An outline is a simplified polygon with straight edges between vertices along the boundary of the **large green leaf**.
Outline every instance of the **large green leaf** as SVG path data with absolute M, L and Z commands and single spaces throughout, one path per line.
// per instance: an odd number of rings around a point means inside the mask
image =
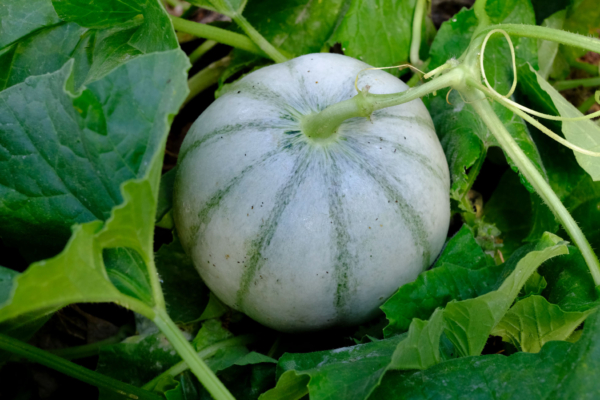
M 544 290 L 543 294 L 551 303 L 559 305 L 562 310 L 569 311 L 585 311 L 598 306 L 600 298 L 589 269 L 578 248 L 574 246 L 569 246 L 569 254 L 548 261 L 539 269 L 539 273 L 544 277 L 547 282 L 547 286 Z
M 521 244 L 525 240 L 537 239 L 546 231 L 555 233 L 558 229 L 558 224 L 549 208 L 543 203 L 537 194 L 528 192 L 521 182 L 517 174 L 510 170 L 506 170 L 488 202 L 483 206 L 483 217 L 486 222 L 494 224 L 502 233 L 498 236 L 502 241 L 501 251 L 504 257 L 509 257 Z
M 448 303 L 444 312 L 444 318 L 446 322 L 445 334 L 455 347 L 461 356 L 475 356 L 480 355 L 489 336 L 495 326 L 500 322 L 528 279 L 543 262 L 551 258 L 568 252 L 566 242 L 554 235 L 546 233 L 535 246 L 535 250 L 528 253 L 518 262 L 515 269 L 497 290 L 475 298 L 461 301 Z
M 398 398 L 423 399 L 444 399 L 449 400 L 469 398 L 475 398 L 483 400 L 502 399 L 526 400 L 567 399 L 593 399 L 600 396 L 600 382 L 598 378 L 600 371 L 600 315 L 596 312 L 587 319 L 581 339 L 575 344 L 559 341 L 547 343 L 538 354 L 517 353 L 508 357 L 501 355 L 489 355 L 456 359 L 441 363 L 427 370 L 413 373 L 389 371 L 381 383 L 370 399 L 394 399 Z
M 77 23 L 81 26 L 91 28 L 103 28 L 126 22 L 131 20 L 138 16 L 142 18 L 143 6 L 147 1 L 131 0 L 109 0 L 99 1 L 79 0 L 51 0 L 57 13 L 62 20 Z
M 111 9 L 112 3 L 94 2 L 90 10 L 88 1 L 74 0 L 55 2 L 63 21 L 49 20 L 47 25 L 40 27 L 29 35 L 23 36 L 4 49 L 0 45 L 0 90 L 22 82 L 28 77 L 58 71 L 70 57 L 75 60 L 74 73 L 74 87 L 78 88 L 82 85 L 98 80 L 118 66 L 141 54 L 178 48 L 176 38 L 168 18 L 156 0 L 131 0 L 126 4 L 142 11 L 144 16 L 135 10 L 130 13 L 122 13 L 117 9 Z M 43 6 L 39 12 L 44 12 Z
M 381 307 L 389 321 L 389 325 L 384 329 L 384 333 L 387 337 L 407 330 L 413 318 L 428 319 L 437 307 L 442 307 L 452 299 L 465 299 L 475 297 L 493 290 L 493 286 L 504 267 L 495 267 L 490 257 L 486 255 L 475 241 L 472 231 L 468 226 L 464 225 L 461 229 L 448 243 L 437 261 L 434 268 L 421 274 L 414 282 L 404 285 Z
M 352 0 L 349 8 L 332 39 L 332 43 L 339 42 L 345 55 L 356 58 L 376 67 L 393 66 L 406 63 L 409 55 L 412 31 L 412 22 L 416 0 L 397 1 L 389 0 L 378 1 L 372 0 Z
M 33 260 L 53 254 L 60 250 L 70 235 L 69 227 L 73 224 L 99 219 L 106 220 L 114 206 L 123 202 L 120 187 L 123 182 L 145 176 L 153 158 L 163 142 L 169 125 L 169 115 L 177 111 L 181 97 L 187 90 L 184 79 L 187 60 L 180 50 L 141 56 L 119 67 L 104 78 L 91 84 L 79 94 L 73 95 L 68 89 L 73 63 L 69 63 L 54 73 L 31 78 L 0 93 L 0 223 L 0 235 L 15 245 L 23 246 L 23 253 Z
M 42 27 L 57 24 L 60 20 L 54 9 L 50 0 L 32 0 L 28 1 L 14 0 L 3 0 L 0 6 L 0 22 L 0 49 Z
M 504 341 L 511 343 L 525 352 L 534 353 L 539 352 L 544 344 L 550 341 L 561 340 L 566 340 L 573 332 L 595 309 L 579 312 L 571 312 L 563 311 L 559 306 L 549 303 L 544 297 L 535 295 L 517 302 L 504 316 L 500 322 L 492 331 L 492 335 L 501 336 Z
M 251 24 L 272 44 L 290 54 L 296 56 L 320 51 L 333 32 L 337 21 L 342 10 L 343 0 L 316 1 L 306 0 L 288 0 L 284 1 L 274 0 L 265 0 L 261 1 L 250 1 L 244 11 L 244 15 Z
M 78 121 L 93 127 L 104 126 L 108 135 L 126 142 L 131 134 L 127 129 L 139 129 L 135 124 L 144 123 L 148 145 L 141 154 L 115 153 L 122 159 L 131 160 L 143 177 L 123 183 L 119 197 L 125 201 L 107 212 L 105 224 L 99 220 L 74 226 L 72 235 L 65 249 L 53 258 L 32 264 L 25 273 L 16 278 L 11 297 L 4 302 L 0 312 L 0 321 L 5 324 L 27 323 L 68 304 L 78 302 L 116 302 L 132 308 L 141 300 L 131 292 L 121 292 L 112 284 L 104 264 L 104 248 L 127 248 L 137 253 L 141 262 L 132 263 L 126 268 L 114 263 L 105 265 L 132 279 L 140 275 L 139 268 L 145 268 L 153 262 L 153 232 L 163 148 L 166 141 L 170 116 L 175 113 L 187 94 L 185 69 L 187 65 L 186 57 L 179 49 L 166 52 L 142 56 L 120 67 L 77 97 L 71 97 L 65 90 L 56 103 L 51 102 L 56 99 L 51 91 L 36 91 L 37 98 L 27 92 L 31 87 L 42 88 L 65 84 L 69 65 L 56 73 L 28 79 L 26 84 L 16 86 L 1 93 L 0 97 L 7 96 L 9 104 L 22 106 L 21 120 L 14 126 L 22 128 L 22 144 L 18 141 L 11 148 L 24 154 L 35 149 L 28 140 L 41 140 L 26 134 L 38 126 L 50 126 L 52 105 L 64 114 L 76 118 L 69 126 L 74 127 Z M 51 185 L 64 184 L 71 178 L 74 189 L 93 184 L 94 168 L 88 168 L 92 175 L 84 176 L 85 168 L 75 162 L 75 154 L 81 154 L 81 142 L 88 138 L 87 154 L 93 154 L 92 144 L 102 144 L 103 135 L 87 129 L 78 137 L 69 139 L 62 135 L 57 135 L 54 143 L 47 144 L 50 149 L 64 149 L 65 161 L 51 151 L 46 158 L 35 154 L 31 158 L 31 166 L 39 165 L 42 171 L 56 173 L 47 167 L 49 160 L 55 160 L 49 164 L 64 167 L 64 175 L 26 178 L 19 189 L 34 188 L 36 180 L 45 186 L 47 199 L 41 198 L 42 204 L 38 210 L 40 218 L 50 218 L 41 212 L 45 207 L 54 212 L 60 211 L 60 200 L 66 198 L 67 210 L 82 204 L 77 196 L 69 202 L 70 191 L 53 190 Z M 26 114 L 33 109 L 26 106 L 27 97 L 46 100 L 46 121 L 34 121 Z M 6 218 L 14 218 L 13 209 L 24 208 L 35 201 L 3 202 Z M 103 104 L 110 113 L 110 118 L 101 125 L 97 120 L 104 116 L 103 109 L 94 109 L 98 101 L 94 94 L 106 99 Z M 99 152 L 95 168 L 100 169 L 111 163 L 110 156 L 104 160 Z M 149 88 L 133 84 L 137 78 L 163 86 Z M 29 234 L 23 233 L 23 240 L 35 243 L 30 237 L 36 226 L 29 222 Z M 14 197 L 21 194 L 14 189 L 8 191 L 3 189 Z M 152 113 L 152 122 L 144 122 L 141 117 L 147 117 Z M 22 162 L 22 156 L 8 159 Z M 131 119 L 136 113 L 139 117 L 137 122 Z M 72 150 L 66 147 L 70 143 L 74 146 Z M 68 162 L 75 166 L 61 165 Z M 29 123 L 31 130 L 24 129 Z
M 278 384 L 275 388 L 261 396 L 260 400 L 291 399 L 298 399 L 310 392 L 311 400 L 331 399 L 362 400 L 366 398 L 379 383 L 390 363 L 391 358 L 400 340 L 405 338 L 403 334 L 392 338 L 366 344 L 326 351 L 302 354 L 286 354 L 281 357 L 278 363 Z

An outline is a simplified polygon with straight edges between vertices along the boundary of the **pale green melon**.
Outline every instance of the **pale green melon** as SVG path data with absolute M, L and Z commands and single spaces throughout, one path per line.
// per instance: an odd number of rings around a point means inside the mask
M 377 314 L 379 306 L 400 286 L 413 280 L 432 263 L 442 248 L 449 225 L 449 174 L 446 160 L 428 112 L 420 100 L 374 112 L 371 119 L 356 118 L 345 121 L 332 140 L 317 143 L 304 135 L 300 127 L 301 117 L 356 95 L 354 80 L 358 73 L 369 65 L 352 58 L 334 54 L 312 54 L 261 69 L 242 79 L 207 109 L 192 126 L 182 146 L 174 192 L 174 217 L 178 235 L 208 287 L 225 303 L 267 326 L 283 331 L 305 331 L 362 323 Z M 383 71 L 367 71 L 360 75 L 359 88 L 370 86 L 369 92 L 378 94 L 399 92 L 408 89 L 402 81 Z

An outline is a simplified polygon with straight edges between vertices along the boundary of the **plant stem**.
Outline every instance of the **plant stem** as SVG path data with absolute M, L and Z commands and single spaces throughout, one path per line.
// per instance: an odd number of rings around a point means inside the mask
M 510 24 L 501 24 L 487 27 L 477 32 L 477 35 L 485 34 L 494 29 L 501 29 L 512 35 L 554 41 L 562 44 L 576 47 L 600 53 L 600 40 L 577 34 L 547 27 L 530 25 Z
M 177 352 L 189 366 L 191 370 L 215 400 L 235 400 L 229 391 L 204 362 L 197 355 L 192 345 L 188 342 L 179 329 L 163 309 L 155 309 L 156 316 L 153 321 L 173 346 Z
M 420 60 L 419 53 L 421 41 L 422 25 L 426 5 L 428 0 L 417 0 L 417 3 L 415 9 L 412 28 L 412 32 L 410 52 L 410 60 L 411 64 L 417 67 L 419 67 L 424 63 Z
M 600 86 L 600 77 L 593 77 L 595 78 L 577 79 L 571 80 L 557 81 L 553 83 L 554 88 L 559 91 L 571 89 L 579 87 L 591 87 Z
M 579 248 L 589 268 L 596 285 L 600 285 L 600 263 L 583 233 L 568 211 L 543 177 L 508 132 L 493 110 L 485 96 L 480 90 L 475 89 L 480 84 L 471 78 L 466 81 L 470 86 L 475 87 L 466 89 L 462 92 L 496 139 L 502 148 L 517 166 L 519 170 L 557 217 L 573 241 Z
M 447 73 L 422 85 L 411 88 L 401 93 L 385 94 L 371 94 L 362 89 L 357 95 L 352 98 L 332 105 L 320 112 L 304 116 L 301 122 L 302 130 L 308 137 L 319 140 L 331 137 L 346 119 L 357 117 L 368 117 L 376 110 L 402 104 L 455 84 L 461 81 L 463 76 L 463 71 L 459 69 L 454 69 Z
M 242 336 L 235 337 L 221 341 L 205 348 L 197 353 L 198 357 L 204 360 L 214 356 L 219 350 L 236 346 L 242 346 L 251 343 L 256 340 L 256 336 L 252 335 L 240 335 Z M 141 387 L 146 390 L 152 390 L 158 382 L 168 376 L 173 377 L 189 369 L 187 362 L 181 361 L 176 364 L 153 379 Z
M 106 339 L 89 344 L 61 349 L 51 350 L 49 352 L 64 359 L 69 360 L 78 359 L 97 355 L 101 347 L 113 344 L 119 343 L 129 336 L 134 333 L 133 327 L 129 325 L 126 325 L 121 328 L 117 334 Z
M 578 108 L 578 109 L 582 114 L 586 114 L 589 109 L 595 104 L 596 104 L 595 95 L 593 94 L 587 98 Z
M 175 30 L 191 34 L 197 37 L 208 39 L 259 55 L 265 56 L 265 53 L 258 47 L 246 36 L 223 29 L 204 24 L 194 22 L 190 21 L 170 15 Z
M 219 43 L 213 40 L 205 40 L 205 41 L 189 55 L 189 59 L 192 64 L 193 64 L 197 61 L 205 54 L 215 46 Z
M 598 66 L 583 62 L 582 62 L 575 60 L 568 60 L 569 65 L 574 68 L 579 69 L 583 71 L 592 76 L 596 76 L 599 74 L 598 67 Z
M 134 398 L 142 400 L 161 400 L 162 397 L 137 387 L 125 383 L 88 369 L 66 360 L 60 357 L 0 333 L 0 349 L 5 350 L 18 355 L 29 360 L 51 368 L 87 383 L 95 386 L 118 394 L 129 399 Z
M 188 80 L 189 93 L 182 105 L 182 108 L 197 95 L 211 86 L 217 84 L 220 77 L 229 65 L 231 60 L 229 56 L 227 56 L 211 64 L 197 73 Z
M 284 56 L 281 52 L 268 42 L 240 13 L 235 12 L 231 15 L 233 20 L 261 50 L 277 63 L 288 61 L 288 58 Z
M 472 165 L 467 176 L 467 185 L 466 190 L 461 196 L 460 204 L 464 211 L 474 213 L 472 205 L 467 197 L 467 196 L 477 177 L 486 158 L 487 152 L 484 147 L 480 156 L 473 166 Z

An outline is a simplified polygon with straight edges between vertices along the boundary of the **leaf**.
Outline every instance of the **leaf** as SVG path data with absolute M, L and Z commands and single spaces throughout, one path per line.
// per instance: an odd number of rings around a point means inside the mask
M 548 261 L 539 269 L 539 273 L 544 277 L 547 282 L 547 286 L 542 293 L 550 302 L 559 306 L 563 311 L 585 311 L 598 306 L 600 300 L 598 292 L 595 286 L 589 269 L 578 248 L 574 246 L 568 246 L 569 254 Z
M 123 268 L 110 264 L 108 274 L 103 259 L 103 250 L 109 248 L 128 248 L 136 252 L 146 268 L 153 260 L 153 230 L 162 154 L 166 139 L 169 115 L 175 113 L 186 95 L 185 56 L 178 50 L 142 56 L 119 68 L 94 86 L 97 91 L 107 98 L 106 107 L 116 106 L 128 101 L 129 105 L 123 105 L 123 110 L 112 112 L 108 124 L 117 135 L 126 138 L 124 129 L 140 129 L 122 122 L 134 116 L 132 108 L 139 112 L 155 112 L 153 124 L 142 124 L 151 131 L 150 137 L 156 143 L 143 153 L 139 154 L 135 162 L 144 167 L 145 175 L 142 179 L 132 180 L 123 184 L 121 194 L 125 202 L 113 208 L 106 222 L 98 221 L 74 225 L 72 235 L 63 251 L 53 258 L 34 263 L 23 274 L 16 278 L 16 288 L 0 310 L 0 321 L 4 324 L 25 323 L 54 311 L 68 304 L 79 302 L 114 302 L 131 307 L 140 301 L 118 290 L 111 282 L 108 276 L 116 271 L 123 272 Z M 140 91 L 127 92 L 128 84 L 134 78 L 155 80 L 156 84 L 172 79 L 172 83 L 162 88 L 167 93 L 156 92 L 151 97 L 144 88 L 136 86 Z M 65 76 L 68 70 L 62 70 L 56 73 L 29 79 L 27 85 L 40 88 L 56 83 L 56 76 Z M 28 87 L 17 86 L 1 93 L 0 97 L 8 92 L 23 103 L 21 92 L 27 92 Z M 84 105 L 85 95 L 73 98 L 65 94 L 61 99 L 75 102 L 80 106 Z M 83 186 L 93 183 L 75 179 L 72 184 L 84 190 Z M 65 181 L 75 166 L 65 166 Z M 133 277 L 140 274 L 133 268 L 128 276 Z M 36 124 L 35 120 L 23 119 L 23 123 Z M 117 101 L 111 100 L 115 94 L 123 96 Z M 137 262 L 127 267 L 143 267 Z M 37 98 L 43 98 L 43 92 L 37 91 Z M 72 159 L 70 152 L 65 151 L 68 160 Z M 38 163 L 44 161 L 44 157 L 36 157 Z M 40 183 L 48 176 L 43 174 Z M 152 100 L 145 104 L 143 99 Z M 81 173 L 77 177 L 86 177 Z
M 583 312 L 565 312 L 559 306 L 549 303 L 544 297 L 535 295 L 517 302 L 504 316 L 500 322 L 492 331 L 492 335 L 501 336 L 505 342 L 509 342 L 525 352 L 534 353 L 539 352 L 544 344 L 550 341 L 561 340 L 566 340 L 573 332 L 595 309 L 591 309 Z
M 400 340 L 405 338 L 403 334 L 392 338 L 366 344 L 332 350 L 302 354 L 284 354 L 279 360 L 277 374 L 279 379 L 276 387 L 261 396 L 259 400 L 292 399 L 299 399 L 307 393 L 306 386 L 312 400 L 329 399 L 362 400 L 366 398 L 379 383 L 389 364 L 393 353 Z
M 559 49 L 559 43 L 549 41 L 539 40 L 538 45 L 539 75 L 545 79 L 549 77 Z M 542 25 L 543 26 L 555 29 L 562 29 L 566 15 L 566 11 L 562 10 L 555 13 L 545 19 Z
M 57 13 L 62 20 L 71 22 L 75 22 L 81 26 L 91 28 L 103 28 L 126 22 L 131 20 L 137 16 L 141 16 L 143 10 L 142 5 L 145 1 L 141 2 L 138 0 L 107 0 L 99 2 L 91 2 L 88 0 L 52 0 L 52 3 Z
M 410 326 L 407 337 L 399 343 L 392 356 L 390 368 L 408 370 L 417 369 L 421 370 L 426 369 L 440 362 L 440 340 L 444 327 L 443 309 L 437 309 L 428 321 L 424 321 L 414 318 Z
M 566 139 L 572 143 L 578 146 L 591 151 L 600 151 L 600 127 L 590 120 L 585 120 L 581 121 L 562 121 L 562 131 Z M 574 118 L 583 116 L 583 114 L 569 102 L 544 79 L 530 66 L 530 71 L 537 76 L 537 82 L 541 89 L 549 95 L 560 116 L 568 118 Z M 594 157 L 575 152 L 575 156 L 580 166 L 591 176 L 594 181 L 600 180 L 600 162 L 597 157 Z
M 190 3 L 194 4 L 200 7 L 215 11 L 225 15 L 229 17 L 232 17 L 237 14 L 241 14 L 248 0 L 191 0 Z
M 208 302 L 208 290 L 200 277 L 191 260 L 185 253 L 178 239 L 176 237 L 173 242 L 167 245 L 163 245 L 157 253 L 155 258 L 157 271 L 160 277 L 168 314 L 174 322 L 183 324 L 198 321 L 203 314 Z
M 339 42 L 345 55 L 351 56 L 375 67 L 393 66 L 406 63 L 409 57 L 410 43 L 412 32 L 412 22 L 416 0 L 398 1 L 386 0 L 382 1 L 368 0 L 364 1 L 353 0 L 339 27 L 331 39 L 331 43 Z
M 536 245 L 536 250 L 528 253 L 518 262 L 515 269 L 497 290 L 475 298 L 461 301 L 448 303 L 444 312 L 444 318 L 446 322 L 445 334 L 454 345 L 460 356 L 473 356 L 480 355 L 491 331 L 501 320 L 519 293 L 523 286 L 539 265 L 548 259 L 568 252 L 566 245 L 558 236 L 547 233 Z
M 559 341 L 547 343 L 538 354 L 516 353 L 508 357 L 501 355 L 489 355 L 456 359 L 441 363 L 427 370 L 414 373 L 391 371 L 387 373 L 381 384 L 373 394 L 370 399 L 393 399 L 397 398 L 424 399 L 454 399 L 475 398 L 483 400 L 503 398 L 517 400 L 572 399 L 594 399 L 600 394 L 600 384 L 597 377 L 600 373 L 600 318 L 596 311 L 586 321 L 581 339 L 575 344 Z
M 433 268 L 444 263 L 449 263 L 471 269 L 479 269 L 488 266 L 494 265 L 493 259 L 487 254 L 483 252 L 481 248 L 477 243 L 474 237 L 472 229 L 468 225 L 464 224 L 461 228 L 447 243 Z
M 333 33 L 337 21 L 342 10 L 343 0 L 316 1 L 306 0 L 288 0 L 284 1 L 272 0 L 265 0 L 261 1 L 250 1 L 244 11 L 244 16 L 271 44 L 294 56 L 317 52 L 321 51 L 325 43 Z
M 183 80 L 188 61 L 179 49 L 167 52 L 141 56 L 119 67 L 75 96 L 65 89 L 74 63 L 70 62 L 57 72 L 29 79 L 0 93 L 0 140 L 2 145 L 0 163 L 0 235 L 14 245 L 19 245 L 31 260 L 54 254 L 60 250 L 70 235 L 69 227 L 73 224 L 108 218 L 113 207 L 123 201 L 119 186 L 125 181 L 145 176 L 153 158 L 164 140 L 168 127 L 167 115 L 176 112 L 181 97 L 187 89 Z
M 485 222 L 494 224 L 502 233 L 498 236 L 502 241 L 501 251 L 504 257 L 509 257 L 521 244 L 525 240 L 529 241 L 539 239 L 544 231 L 557 232 L 559 227 L 553 215 L 549 209 L 541 200 L 537 194 L 528 192 L 523 186 L 518 176 L 511 170 L 506 170 L 489 200 L 484 206 L 482 216 Z
M 451 197 L 456 200 L 463 211 L 472 212 L 466 196 L 476 177 L 483 158 L 490 146 L 499 146 L 496 140 L 469 104 L 465 103 L 455 90 L 449 96 L 450 105 L 446 101 L 447 89 L 430 99 L 430 111 L 441 143 L 448 161 L 452 178 Z M 460 56 L 467 48 L 470 42 L 470 38 L 478 23 L 473 10 L 462 10 L 449 21 L 445 22 L 440 29 L 431 47 L 431 55 L 430 70 L 441 65 L 451 58 Z M 495 36 L 490 39 L 486 48 L 484 66 L 490 84 L 501 93 L 508 93 L 512 80 L 512 74 L 509 48 L 504 38 Z M 492 107 L 511 135 L 541 173 L 546 175 L 536 147 L 524 122 L 506 108 L 496 102 Z M 507 16 L 501 23 L 533 24 L 534 19 L 533 11 L 529 2 L 525 0 L 511 2 L 515 8 L 504 10 Z M 528 38 L 518 38 L 515 42 L 517 65 L 521 65 L 527 62 L 537 63 L 537 47 L 534 41 Z M 488 7 L 503 9 L 505 2 L 496 0 L 486 3 Z M 532 191 L 527 182 L 523 179 L 523 183 Z M 466 172 L 475 165 L 474 171 Z M 510 159 L 511 167 L 516 168 Z
M 100 350 L 98 364 L 96 371 L 106 375 L 137 386 L 141 386 L 169 368 L 180 360 L 180 357 L 162 333 L 156 333 L 145 337 L 139 336 L 132 336 L 122 343 L 107 346 L 103 346 Z
M 532 0 L 532 4 L 535 11 L 536 19 L 536 24 L 539 25 L 546 19 L 553 14 L 566 8 L 571 4 L 571 0 Z
M 18 0 L 3 0 L 0 10 L 0 20 L 3 24 L 0 24 L 0 49 L 29 34 L 42 27 L 57 24 L 60 20 L 54 9 L 50 0 L 31 0 L 26 2 Z M 30 11 L 35 9 L 35 13 Z
M 495 289 L 496 282 L 504 267 L 496 267 L 491 260 L 476 243 L 471 230 L 468 226 L 464 225 L 458 233 L 448 242 L 433 269 L 423 272 L 414 282 L 404 285 L 381 307 L 389 321 L 389 325 L 384 329 L 384 335 L 388 337 L 407 330 L 413 318 L 428 319 L 437 307 L 444 307 L 446 303 L 453 299 L 464 299 L 483 294 Z
M 172 196 L 174 182 L 177 168 L 173 168 L 161 176 L 158 198 L 157 209 L 155 221 L 161 221 L 168 212 L 172 209 L 172 205 L 173 195 Z
M 55 72 L 64 66 L 71 57 L 74 61 L 74 89 L 78 89 L 83 85 L 100 79 L 117 67 L 139 55 L 179 48 L 169 19 L 156 0 L 129 0 L 128 4 L 143 9 L 144 17 L 137 13 L 140 18 L 125 18 L 125 23 L 120 22 L 121 14 L 102 13 L 102 2 L 93 2 L 97 8 L 88 14 L 87 8 L 80 8 L 82 0 L 60 1 L 61 9 L 71 10 L 73 15 L 64 15 L 70 22 L 50 20 L 48 25 L 40 27 L 29 35 L 20 37 L 14 43 L 0 51 L 0 90 L 25 81 L 26 77 Z M 104 21 L 113 23 L 99 28 L 88 28 L 76 22 Z M 116 20 L 110 19 L 116 16 Z

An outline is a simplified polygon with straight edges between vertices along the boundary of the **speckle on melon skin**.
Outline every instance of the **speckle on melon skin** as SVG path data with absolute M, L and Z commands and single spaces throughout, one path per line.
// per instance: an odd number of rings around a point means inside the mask
M 346 56 L 322 53 L 303 56 L 288 62 L 267 67 L 248 75 L 212 104 L 195 122 L 183 143 L 175 185 L 173 214 L 179 237 L 207 285 L 225 303 L 245 313 L 262 324 L 282 331 L 299 332 L 361 323 L 379 313 L 378 307 L 403 284 L 411 281 L 436 258 L 445 240 L 450 216 L 448 167 L 428 112 L 420 100 L 374 112 L 371 119 L 355 118 L 345 121 L 338 130 L 336 139 L 328 143 L 316 143 L 301 133 L 300 118 L 355 95 L 354 81 L 357 74 L 369 65 Z M 359 89 L 369 85 L 371 93 L 394 93 L 408 89 L 403 82 L 383 71 L 367 71 L 360 74 Z

